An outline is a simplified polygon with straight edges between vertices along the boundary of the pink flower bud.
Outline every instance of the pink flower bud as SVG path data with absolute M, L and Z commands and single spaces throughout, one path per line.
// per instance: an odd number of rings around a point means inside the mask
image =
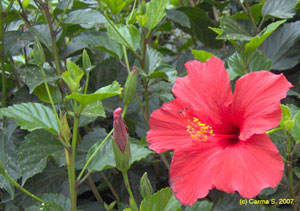
M 118 107 L 114 112 L 114 121 L 113 128 L 114 126 L 113 138 L 118 147 L 122 153 L 124 153 L 128 137 L 128 132 L 127 134 L 128 129 L 122 117 L 122 108 Z

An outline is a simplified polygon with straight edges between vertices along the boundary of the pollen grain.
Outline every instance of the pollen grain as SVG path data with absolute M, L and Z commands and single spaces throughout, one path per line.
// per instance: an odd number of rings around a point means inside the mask
M 198 118 L 194 117 L 192 121 L 190 120 L 188 120 L 189 124 L 187 125 L 186 130 L 190 135 L 190 137 L 195 139 L 199 141 L 203 141 L 205 142 L 207 141 L 209 136 L 215 136 L 215 134 L 213 132 L 212 127 L 201 122 Z

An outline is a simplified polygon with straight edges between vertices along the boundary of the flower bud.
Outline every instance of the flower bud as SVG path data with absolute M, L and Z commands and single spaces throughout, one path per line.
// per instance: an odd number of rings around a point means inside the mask
M 150 181 L 147 176 L 147 172 L 146 171 L 142 177 L 141 176 L 140 183 L 140 193 L 143 198 L 144 198 L 151 195 L 153 192 L 153 191 Z
M 38 66 L 42 66 L 45 61 L 45 57 L 42 45 L 40 43 L 37 38 L 35 38 L 34 47 L 34 52 L 33 57 L 35 62 Z
M 130 152 L 130 146 L 128 138 L 128 134 L 127 132 L 128 130 L 124 120 L 122 117 L 122 110 L 121 108 L 117 108 L 114 112 L 114 122 L 113 127 L 114 125 L 113 140 L 113 148 L 116 165 L 116 166 L 119 170 L 123 172 L 128 170 L 130 166 L 131 153 Z
M 137 71 L 135 66 L 134 66 L 128 76 L 124 87 L 123 98 L 123 102 L 128 105 L 129 104 L 132 102 L 136 94 L 137 78 Z
M 91 63 L 90 58 L 86 50 L 84 50 L 82 56 L 82 61 L 84 69 L 87 70 L 91 67 Z

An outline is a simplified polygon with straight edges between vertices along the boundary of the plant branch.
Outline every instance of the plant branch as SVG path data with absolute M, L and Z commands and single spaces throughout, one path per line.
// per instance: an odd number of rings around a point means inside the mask
M 83 174 L 90 163 L 95 156 L 102 146 L 109 138 L 112 134 L 113 132 L 113 128 L 107 135 L 101 143 L 97 148 L 95 151 L 88 160 L 78 176 L 76 181 L 79 182 Z
M 45 201 L 44 201 L 24 188 L 19 184 L 11 177 L 5 172 L 7 171 L 1 170 L 0 169 L 0 174 L 1 174 L 12 184 L 18 189 L 20 190 L 29 196 L 36 200 L 45 205 Z
M 114 196 L 116 200 L 116 201 L 120 201 L 120 199 L 114 188 L 110 182 L 109 181 L 105 174 L 101 171 L 100 170 L 100 174 L 108 186 Z
M 104 203 L 104 202 L 99 192 L 98 191 L 96 186 L 90 174 L 89 175 L 87 178 L 88 180 L 88 184 L 92 191 L 94 195 L 97 200 L 98 201 L 102 203 Z

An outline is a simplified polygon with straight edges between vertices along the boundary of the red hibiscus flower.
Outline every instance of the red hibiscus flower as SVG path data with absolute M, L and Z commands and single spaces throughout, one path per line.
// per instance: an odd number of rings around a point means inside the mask
M 185 66 L 188 72 L 187 76 L 177 79 L 173 89 L 173 93 L 176 99 L 164 104 L 161 108 L 153 112 L 150 118 L 150 130 L 146 136 L 151 149 L 159 153 L 169 150 L 174 150 L 174 154 L 170 168 L 170 185 L 175 195 L 183 205 L 191 205 L 199 198 L 205 197 L 213 187 L 228 193 L 238 191 L 241 196 L 251 198 L 259 194 L 261 190 L 267 187 L 275 187 L 281 180 L 284 168 L 282 158 L 277 149 L 265 132 L 279 124 L 281 117 L 280 100 L 285 98 L 287 90 L 292 86 L 282 74 L 278 75 L 265 71 L 249 73 L 236 81 L 234 95 L 231 90 L 229 76 L 222 61 L 217 58 L 211 58 L 205 63 L 194 61 L 187 62 Z

